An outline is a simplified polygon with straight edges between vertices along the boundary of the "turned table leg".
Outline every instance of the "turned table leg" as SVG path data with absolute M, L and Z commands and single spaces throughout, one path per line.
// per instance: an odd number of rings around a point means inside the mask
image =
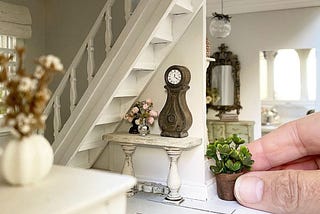
M 179 188 L 180 190 L 181 184 L 180 177 L 178 171 L 178 167 L 177 162 L 180 156 L 182 151 L 178 148 L 171 148 L 165 147 L 165 149 L 169 158 L 170 158 L 170 163 L 169 172 L 167 180 L 167 184 L 169 189 L 169 193 L 166 198 L 166 200 L 180 202 L 184 201 L 183 200 L 183 199 L 179 193 Z
M 131 144 L 121 144 L 122 150 L 124 151 L 125 155 L 125 159 L 122 171 L 122 174 L 131 175 L 131 176 L 135 176 L 133 166 L 132 160 L 132 156 L 136 148 L 137 147 Z
M 134 177 L 135 176 L 132 159 L 132 156 L 136 148 L 136 146 L 132 144 L 121 144 L 122 150 L 124 151 L 125 155 L 124 166 L 123 164 L 122 174 L 129 175 Z M 128 193 L 127 192 L 128 196 L 132 196 L 134 193 L 134 188 L 132 188 Z

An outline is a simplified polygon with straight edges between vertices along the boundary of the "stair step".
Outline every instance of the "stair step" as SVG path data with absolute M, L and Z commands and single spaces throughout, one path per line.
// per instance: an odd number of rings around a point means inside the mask
M 191 0 L 177 0 L 176 3 L 171 12 L 171 14 L 181 14 L 192 13 L 193 11 L 193 7 L 191 3 Z
M 118 98 L 125 97 L 136 97 L 140 94 L 139 93 L 137 90 L 129 89 L 123 89 L 121 90 L 120 90 L 116 93 L 114 97 Z
M 165 19 L 163 19 L 159 25 L 157 30 L 152 40 L 151 41 L 152 44 L 164 43 L 168 43 L 173 41 L 172 30 L 172 15 L 168 15 Z
M 119 87 L 115 93 L 114 97 L 118 98 L 125 97 L 137 97 L 139 94 L 151 77 L 154 71 L 154 68 L 152 64 L 149 70 L 147 67 L 137 68 L 133 69 L 127 77 L 127 78 L 120 83 Z
M 152 44 L 167 43 L 169 43 L 173 41 L 172 39 L 158 36 L 155 36 L 151 41 Z
M 89 142 L 91 143 L 86 143 L 79 148 L 79 152 L 88 150 L 100 147 L 104 147 L 106 146 L 108 142 L 107 142 L 103 140 L 99 140 L 101 141 Z
M 112 123 L 120 123 L 123 118 L 125 114 L 131 106 L 133 102 L 136 98 L 136 93 L 135 96 L 130 96 L 128 95 L 120 97 L 114 97 L 114 98 L 109 105 L 105 107 L 100 115 L 98 120 L 95 124 L 95 129 L 97 129 L 102 126 L 97 126 L 100 125 L 104 125 L 108 124 L 111 126 L 116 126 L 116 125 Z M 106 132 L 104 128 L 102 132 Z M 93 140 L 88 140 L 91 141 Z
M 135 97 L 139 95 L 139 92 L 137 88 L 137 81 L 136 72 L 132 71 L 131 72 L 126 78 L 126 79 L 121 82 L 118 89 L 115 93 L 114 97 L 118 98 L 121 97 Z
M 137 62 L 133 68 L 134 71 L 140 71 L 138 70 L 142 71 L 140 70 L 145 71 L 154 71 L 156 68 L 156 64 L 152 62 Z
M 119 116 L 121 115 L 102 114 L 102 116 L 101 116 L 96 124 L 97 125 L 98 125 L 113 123 L 119 122 L 123 119 Z
M 154 46 L 153 44 L 149 44 L 142 52 L 139 56 L 136 63 L 135 64 L 133 68 L 133 70 L 144 70 L 146 71 L 150 70 L 155 70 L 156 66 L 154 62 L 155 62 L 154 55 Z

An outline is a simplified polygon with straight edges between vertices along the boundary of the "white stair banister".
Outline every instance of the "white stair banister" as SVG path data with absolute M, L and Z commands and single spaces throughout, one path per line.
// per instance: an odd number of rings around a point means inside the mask
M 71 114 L 74 109 L 76 105 L 77 96 L 76 81 L 77 81 L 76 76 L 76 69 L 74 68 L 71 69 L 70 80 L 70 113 L 71 111 Z
M 87 66 L 87 77 L 89 84 L 93 78 L 95 64 L 94 59 L 94 39 L 103 21 L 108 17 L 107 14 L 109 14 L 108 23 L 109 27 L 107 29 L 105 33 L 106 41 L 106 50 L 110 50 L 111 46 L 112 36 L 111 19 L 111 8 L 113 5 L 115 0 L 108 0 L 105 5 L 87 36 L 68 69 L 65 74 L 56 90 L 53 95 L 46 108 L 43 114 L 48 117 L 53 107 L 54 108 L 58 108 L 60 105 L 60 96 L 66 88 L 68 81 L 70 82 L 70 109 L 72 113 L 76 105 L 76 101 L 78 96 L 76 89 L 76 74 L 77 68 L 83 57 L 86 50 L 88 55 Z M 54 129 L 54 135 L 57 135 L 59 131 L 62 127 L 60 115 L 59 116 L 54 116 L 54 127 L 58 127 Z M 55 109 L 54 114 L 58 113 Z M 60 109 L 59 113 L 60 114 Z
M 90 84 L 94 76 L 93 71 L 94 73 L 94 68 L 95 64 L 94 59 L 94 45 L 93 38 L 90 38 L 87 45 L 87 53 L 88 57 L 87 62 L 87 75 L 88 85 Z

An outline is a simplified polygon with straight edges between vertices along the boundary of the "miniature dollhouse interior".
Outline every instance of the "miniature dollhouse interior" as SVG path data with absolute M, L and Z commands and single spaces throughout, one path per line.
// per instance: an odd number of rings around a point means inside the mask
M 320 23 L 320 3 L 310 0 L 297 0 L 293 2 L 282 0 L 249 1 L 245 4 L 239 4 L 237 0 L 116 0 L 93 0 L 89 1 L 67 0 L 0 0 L 0 53 L 13 58 L 7 65 L 10 78 L 14 78 L 20 61 L 16 56 L 16 46 L 25 47 L 26 51 L 23 65 L 26 71 L 36 70 L 35 59 L 45 54 L 57 56 L 63 64 L 64 72 L 55 76 L 49 86 L 50 98 L 44 108 L 45 128 L 36 132 L 47 139 L 53 151 L 53 166 L 43 179 L 30 185 L 11 186 L 0 172 L 0 205 L 1 213 L 101 213 L 134 214 L 161 213 L 207 214 L 212 213 L 236 214 L 265 212 L 247 208 L 234 201 L 225 201 L 218 198 L 215 176 L 209 169 L 214 162 L 206 157 L 207 145 L 215 140 L 236 134 L 249 143 L 273 131 L 283 124 L 319 110 L 320 94 L 316 92 L 320 81 L 319 71 L 320 65 L 319 43 Z M 5 124 L 0 130 L 0 156 L 6 153 L 6 146 L 15 138 L 6 117 L 15 110 L 6 108 L 6 98 L 10 92 L 4 83 L 0 83 L 0 121 Z

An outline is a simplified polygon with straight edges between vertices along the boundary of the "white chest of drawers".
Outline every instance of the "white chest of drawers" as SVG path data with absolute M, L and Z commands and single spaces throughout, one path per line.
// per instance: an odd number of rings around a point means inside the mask
M 93 170 L 78 169 L 74 168 L 59 166 L 53 166 L 48 176 L 39 182 L 32 185 L 24 186 L 11 186 L 5 183 L 0 176 L 0 213 L 3 214 L 100 214 L 104 213 L 113 214 L 126 214 L 126 192 L 135 184 L 136 179 L 130 176 L 115 174 Z

